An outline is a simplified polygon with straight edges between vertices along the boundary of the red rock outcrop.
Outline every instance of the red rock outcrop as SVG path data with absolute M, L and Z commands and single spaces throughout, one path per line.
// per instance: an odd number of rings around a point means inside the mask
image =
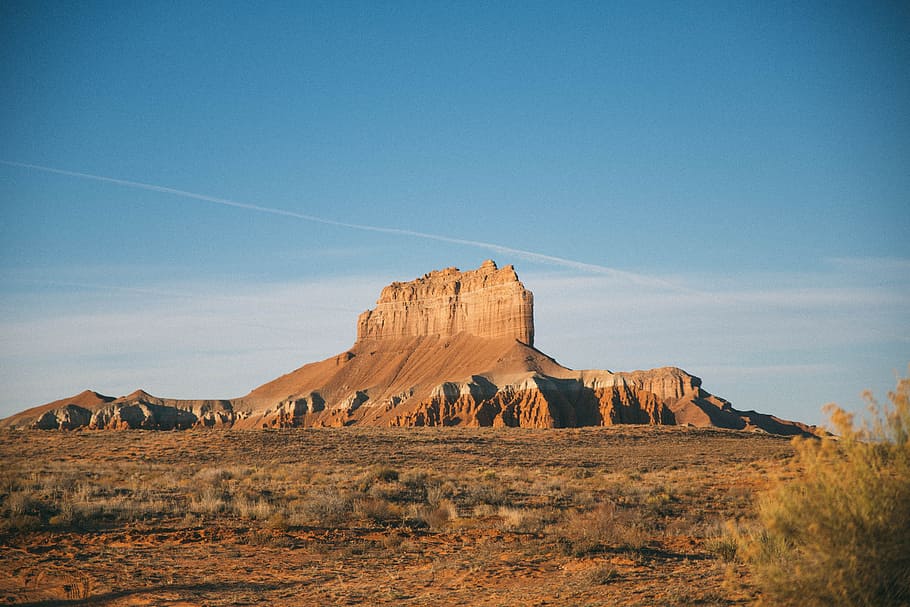
M 811 433 L 812 427 L 757 413 L 736 411 L 728 402 L 703 390 L 700 379 L 674 367 L 624 373 L 601 370 L 572 371 L 533 347 L 533 296 L 519 281 L 512 265 L 501 269 L 487 260 L 477 270 L 462 272 L 454 268 L 432 272 L 411 282 L 391 284 L 383 290 L 374 309 L 359 315 L 357 340 L 350 350 L 325 360 L 303 366 L 236 399 L 195 401 L 156 398 L 141 390 L 117 399 L 90 392 L 35 408 L 0 421 L 0 427 L 28 426 L 47 429 L 108 428 L 180 429 L 197 426 L 250 428 L 367 425 L 372 426 L 477 426 L 550 428 L 621 424 L 682 424 L 764 431 L 786 435 Z

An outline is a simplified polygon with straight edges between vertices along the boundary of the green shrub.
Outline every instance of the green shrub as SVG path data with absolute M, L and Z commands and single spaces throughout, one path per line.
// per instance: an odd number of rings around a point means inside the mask
M 833 404 L 827 410 L 840 438 L 800 439 L 795 444 L 799 473 L 794 480 L 781 484 L 759 503 L 760 530 L 752 535 L 749 545 L 749 558 L 767 600 L 776 605 L 825 606 L 829 605 L 889 607 L 910 604 L 910 397 L 910 379 L 900 379 L 896 391 L 888 394 L 892 404 L 882 409 L 867 392 L 864 396 L 873 414 L 871 424 L 855 427 L 852 416 Z

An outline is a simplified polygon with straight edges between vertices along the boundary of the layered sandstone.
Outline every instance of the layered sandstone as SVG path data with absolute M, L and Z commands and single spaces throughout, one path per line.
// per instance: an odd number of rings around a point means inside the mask
M 551 428 L 621 424 L 680 424 L 766 431 L 778 434 L 804 434 L 812 428 L 758 413 L 737 411 L 726 401 L 703 390 L 701 379 L 674 367 L 624 373 L 601 370 L 573 371 L 533 347 L 533 296 L 519 280 L 512 265 L 500 269 L 490 260 L 475 270 L 463 272 L 453 268 L 432 272 L 412 281 L 391 284 L 383 290 L 375 308 L 359 316 L 357 342 L 345 353 L 302 367 L 257 388 L 244 397 L 228 400 L 182 400 L 157 398 L 141 390 L 116 399 L 89 391 L 0 420 L 0 427 L 28 426 L 45 429 L 174 429 L 215 426 L 249 428 L 365 425 L 370 426 L 480 426 Z
M 512 265 L 499 269 L 493 260 L 487 260 L 476 270 L 462 272 L 455 268 L 434 271 L 411 282 L 395 282 L 383 289 L 374 309 L 362 313 L 358 320 L 357 340 L 374 339 L 390 340 L 411 337 L 434 336 L 447 337 L 462 333 L 484 338 L 513 338 L 532 347 L 534 334 L 533 317 L 533 296 L 519 280 Z

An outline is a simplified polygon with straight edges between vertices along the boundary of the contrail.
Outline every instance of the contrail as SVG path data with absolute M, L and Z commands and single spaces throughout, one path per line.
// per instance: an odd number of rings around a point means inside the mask
M 687 289 L 662 280 L 613 268 L 506 246 L 492 243 L 404 229 L 352 223 L 276 208 L 246 203 L 209 195 L 141 182 L 61 169 L 40 165 L 4 160 L 0 160 L 0 164 L 119 185 L 126 187 L 168 194 L 251 211 L 289 217 L 322 224 L 358 230 L 414 237 L 483 249 L 541 263 L 560 266 L 586 272 L 621 278 L 640 285 L 681 291 Z

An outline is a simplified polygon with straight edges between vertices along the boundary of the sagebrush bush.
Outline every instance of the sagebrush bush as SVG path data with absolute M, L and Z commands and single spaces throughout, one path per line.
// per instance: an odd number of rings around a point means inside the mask
M 891 405 L 881 409 L 869 393 L 864 395 L 872 412 L 872 422 L 857 428 L 851 415 L 831 404 L 827 412 L 840 437 L 796 440 L 796 465 L 802 472 L 793 480 L 782 484 L 759 501 L 759 529 L 748 542 L 749 556 L 767 600 L 776 605 L 889 607 L 910 604 L 910 396 L 910 378 L 900 379 L 896 391 L 889 394 Z

